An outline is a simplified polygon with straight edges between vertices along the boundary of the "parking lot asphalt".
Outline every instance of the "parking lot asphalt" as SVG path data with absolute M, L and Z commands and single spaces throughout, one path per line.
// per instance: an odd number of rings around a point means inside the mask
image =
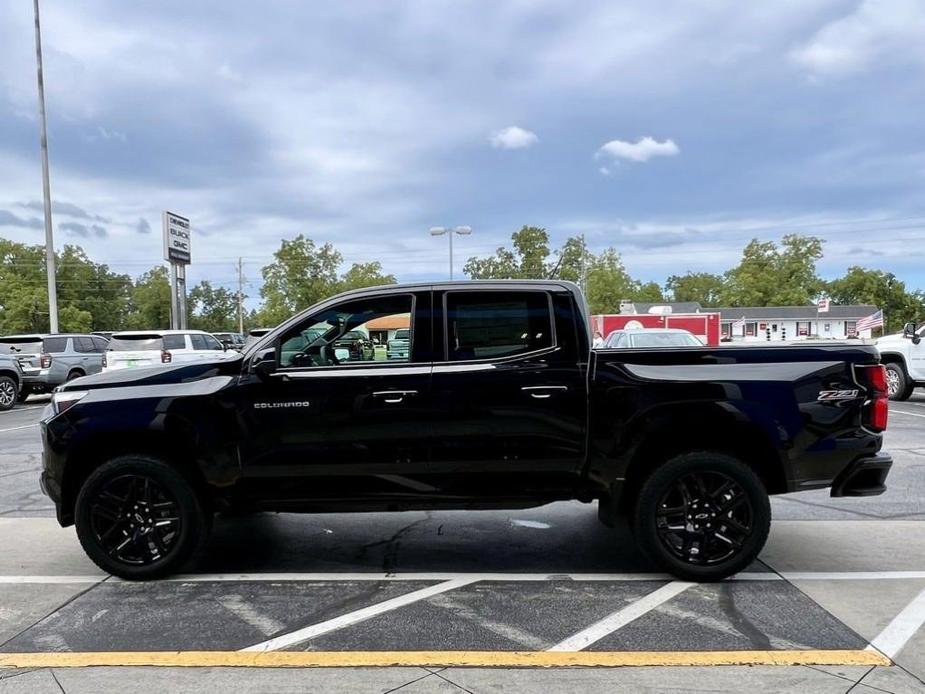
M 831 499 L 824 490 L 774 498 L 772 535 L 760 559 L 746 572 L 722 584 L 684 584 L 660 573 L 636 551 L 626 529 L 601 527 L 593 505 L 572 502 L 519 511 L 301 515 L 266 514 L 218 520 L 205 555 L 184 576 L 140 585 L 103 575 L 82 553 L 72 528 L 58 528 L 51 505 L 37 487 L 40 453 L 37 423 L 45 402 L 40 397 L 0 416 L 0 691 L 97 691 L 130 682 L 136 691 L 225 691 L 232 686 L 263 691 L 561 691 L 743 691 L 925 691 L 925 519 L 925 391 L 919 390 L 911 401 L 893 404 L 885 446 L 896 459 L 885 495 L 861 499 Z

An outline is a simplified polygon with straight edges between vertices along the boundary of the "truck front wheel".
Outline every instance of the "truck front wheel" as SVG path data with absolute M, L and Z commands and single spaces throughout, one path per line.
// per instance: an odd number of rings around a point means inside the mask
M 768 494 L 755 472 L 742 462 L 728 455 L 709 452 L 697 452 L 677 456 L 656 468 L 641 485 L 633 512 L 632 522 L 637 541 L 647 555 L 679 579 L 694 581 L 717 581 L 743 570 L 753 562 L 763 547 L 769 533 L 771 514 Z
M 113 459 L 93 471 L 82 485 L 76 500 L 75 521 L 78 537 L 86 553 L 104 571 L 128 580 L 142 580 L 162 577 L 180 569 L 203 545 L 211 525 L 211 519 L 192 484 L 176 469 L 163 461 L 139 455 L 127 455 Z
M 889 400 L 907 400 L 911 395 L 914 388 L 910 383 L 907 375 L 901 365 L 894 362 L 886 364 L 886 371 L 888 394 Z

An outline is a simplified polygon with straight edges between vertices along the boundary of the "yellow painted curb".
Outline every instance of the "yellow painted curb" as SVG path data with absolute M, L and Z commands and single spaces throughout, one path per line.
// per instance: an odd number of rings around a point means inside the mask
M 651 666 L 816 665 L 891 665 L 891 660 L 879 652 L 864 650 L 757 650 L 753 651 L 716 651 L 518 652 L 496 651 L 391 651 L 298 652 L 294 651 L 249 652 L 234 651 L 72 652 L 0 653 L 0 668 L 20 668 L 114 666 L 201 667 L 385 667 L 394 666 L 417 667 L 628 667 Z

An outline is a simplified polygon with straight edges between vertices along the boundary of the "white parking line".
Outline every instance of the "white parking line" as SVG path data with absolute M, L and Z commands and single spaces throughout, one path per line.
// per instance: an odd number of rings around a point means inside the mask
M 908 412 L 900 410 L 890 409 L 889 412 L 891 414 L 898 414 L 915 417 L 921 418 L 925 418 L 925 414 L 921 414 Z
M 549 649 L 549 651 L 570 652 L 580 651 L 584 649 L 678 595 L 696 584 L 676 581 L 659 588 L 627 606 L 564 640 Z
M 45 406 L 41 404 L 40 406 L 20 407 L 5 411 L 0 413 L 0 415 L 14 414 L 31 410 L 43 409 Z
M 240 650 L 244 652 L 262 652 L 278 650 L 301 643 L 316 637 L 366 620 L 376 616 L 433 596 L 473 583 L 474 579 L 455 579 L 431 586 L 342 615 L 251 646 Z
M 912 600 L 868 646 L 866 650 L 876 650 L 892 659 L 897 655 L 925 622 L 925 589 Z
M 482 573 L 448 572 L 414 573 L 295 573 L 179 574 L 158 580 L 162 583 L 282 582 L 355 582 L 372 581 L 383 582 L 464 580 L 468 582 L 541 582 L 547 581 L 628 582 L 650 581 L 665 582 L 673 580 L 671 575 L 663 573 L 571 573 Z M 886 580 L 925 579 L 925 571 L 906 570 L 872 572 L 864 571 L 834 572 L 744 572 L 729 578 L 725 582 L 759 581 L 834 580 L 856 580 L 863 581 Z M 108 578 L 104 575 L 0 575 L 0 584 L 42 584 L 93 583 Z M 107 583 L 137 583 L 111 576 Z
M 38 422 L 30 424 L 14 427 L 4 429 L 0 429 L 0 433 L 10 432 L 13 431 L 25 429 L 33 427 L 38 426 Z

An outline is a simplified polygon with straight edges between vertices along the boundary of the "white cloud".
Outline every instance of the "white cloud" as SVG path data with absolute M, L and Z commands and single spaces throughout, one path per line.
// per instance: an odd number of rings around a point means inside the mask
M 492 134 L 490 140 L 492 147 L 500 149 L 520 149 L 527 148 L 537 143 L 539 139 L 535 133 L 517 126 L 509 126 Z
M 791 59 L 815 75 L 841 76 L 863 72 L 883 60 L 898 62 L 925 61 L 925 4 L 918 0 L 864 0 L 854 12 L 822 27 L 809 42 L 791 52 Z
M 663 156 L 674 156 L 680 153 L 678 146 L 670 138 L 660 142 L 648 136 L 638 139 L 635 143 L 619 140 L 612 140 L 604 144 L 597 152 L 597 156 L 609 155 L 616 159 L 623 159 L 636 162 L 645 162 L 654 157 Z

